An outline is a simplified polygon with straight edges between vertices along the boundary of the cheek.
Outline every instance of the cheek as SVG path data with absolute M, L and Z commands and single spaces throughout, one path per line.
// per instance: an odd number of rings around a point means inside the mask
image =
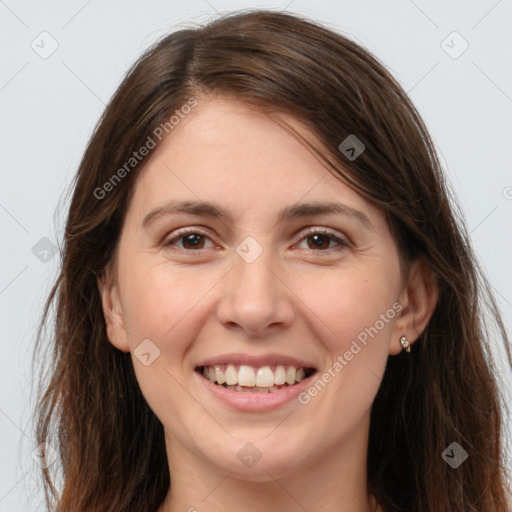
M 194 402 L 187 401 L 183 393 L 185 355 L 192 339 L 196 338 L 202 322 L 197 322 L 197 313 L 201 307 L 201 300 L 214 283 L 213 276 L 199 278 L 195 270 L 181 268 L 174 269 L 166 262 L 155 265 L 148 264 L 149 257 L 139 257 L 119 262 L 119 280 L 122 284 L 122 298 L 124 319 L 132 354 L 133 365 L 138 383 L 147 403 L 164 424 L 179 423 L 189 415 L 194 415 L 199 425 L 205 411 Z M 142 350 L 137 350 L 142 341 L 149 339 L 159 350 L 158 356 L 147 366 L 137 359 Z M 149 344 L 150 358 L 154 357 L 155 349 Z M 185 430 L 185 423 L 180 423 Z
M 193 267 L 173 267 L 168 262 L 150 263 L 151 255 L 119 262 L 119 279 L 122 284 L 122 300 L 124 321 L 130 340 L 130 345 L 134 348 L 144 339 L 148 338 L 155 342 L 162 352 L 175 356 L 187 349 L 188 344 L 198 333 L 201 328 L 201 322 L 197 321 L 198 314 L 204 316 L 204 309 L 209 292 L 213 290 L 219 279 L 219 273 L 211 270 L 200 271 Z
M 394 323 L 401 305 L 396 302 L 399 281 L 388 282 L 381 278 L 380 282 L 371 277 L 371 272 L 360 273 L 354 270 L 344 273 L 337 279 L 326 280 L 323 287 L 317 288 L 323 293 L 316 292 L 308 303 L 318 316 L 328 326 L 329 330 L 323 329 L 324 336 L 319 338 L 329 357 L 327 366 L 317 378 L 325 382 L 326 395 L 323 395 L 324 384 L 314 384 L 307 392 L 326 417 L 339 416 L 345 419 L 345 428 L 352 426 L 360 420 L 368 411 L 378 391 L 389 354 L 389 347 Z M 315 398 L 321 395 L 331 398 Z
M 139 258 L 127 258 L 119 264 L 119 280 L 122 285 L 122 302 L 124 318 L 127 326 L 134 335 L 134 331 L 148 330 L 144 335 L 152 334 L 159 337 L 167 330 L 171 328 L 174 319 L 181 311 L 186 309 L 191 295 L 187 291 L 187 278 L 176 272 L 170 273 L 164 264 L 154 265 L 148 265 L 143 256 Z
M 378 339 L 387 351 L 387 344 L 383 340 L 388 340 L 394 319 L 397 315 L 395 302 L 399 289 L 399 282 L 393 272 L 386 274 L 374 271 L 367 267 L 363 270 L 353 268 L 341 270 L 334 275 L 315 280 L 315 288 L 309 288 L 308 305 L 323 321 L 328 329 L 323 331 L 329 334 L 323 337 L 322 342 L 327 345 L 332 356 L 342 354 L 351 347 L 353 341 L 359 341 L 362 346 L 367 346 L 369 340 Z

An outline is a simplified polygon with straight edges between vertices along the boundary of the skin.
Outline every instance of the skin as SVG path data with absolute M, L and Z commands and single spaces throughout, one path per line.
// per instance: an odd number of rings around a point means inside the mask
M 137 378 L 145 398 L 164 426 L 172 489 L 158 512 L 251 510 L 369 512 L 375 504 L 366 487 L 366 462 L 371 405 L 380 385 L 387 358 L 401 352 L 399 339 L 404 334 L 412 344 L 427 324 L 435 305 L 437 289 L 425 265 L 413 262 L 406 280 L 401 274 L 398 249 L 381 211 L 323 167 L 303 144 L 267 116 L 234 99 L 210 96 L 201 98 L 197 108 L 180 121 L 161 146 L 154 151 L 139 178 L 127 212 L 116 257 L 115 270 L 99 279 L 109 340 L 119 350 L 131 352 Z M 402 307 L 350 361 L 307 405 L 294 400 L 268 412 L 241 412 L 217 401 L 199 382 L 193 368 L 207 357 L 233 352 L 256 355 L 275 353 L 310 361 L 322 374 L 348 350 L 355 339 L 397 303 Z M 141 225 L 148 213 L 172 200 L 214 202 L 232 213 L 232 222 L 183 212 L 160 217 L 146 228 Z M 335 201 L 364 213 L 372 226 L 367 228 L 353 216 L 333 213 L 278 221 L 278 211 L 297 203 Z M 254 238 L 264 251 L 249 264 L 235 250 L 248 235 Z M 144 339 L 151 339 L 161 354 L 147 367 L 133 353 Z M 236 454 L 248 441 L 255 445 L 263 457 L 250 469 L 242 464 Z M 207 236 L 197 238 L 199 249 L 176 235 L 178 228 L 189 227 Z M 325 228 L 342 240 L 342 244 L 323 234 L 307 233 L 308 228 Z M 296 119 L 282 115 L 291 126 L 305 130 Z

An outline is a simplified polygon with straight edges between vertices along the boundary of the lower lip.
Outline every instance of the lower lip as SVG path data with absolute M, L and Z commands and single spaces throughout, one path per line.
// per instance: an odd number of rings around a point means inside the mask
M 196 371 L 196 373 L 202 384 L 214 397 L 223 403 L 235 409 L 248 412 L 259 412 L 273 410 L 297 398 L 299 394 L 309 387 L 312 378 L 316 372 L 292 386 L 288 386 L 274 392 L 241 392 L 228 389 L 221 385 L 215 384 Z

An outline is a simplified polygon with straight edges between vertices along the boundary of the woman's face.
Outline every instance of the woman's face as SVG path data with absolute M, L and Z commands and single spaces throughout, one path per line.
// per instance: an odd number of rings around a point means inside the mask
M 298 140 L 264 115 L 236 101 L 218 98 L 201 99 L 197 108 L 181 120 L 161 146 L 153 152 L 137 183 L 125 220 L 117 256 L 117 273 L 111 286 L 102 286 L 110 341 L 119 349 L 131 352 L 136 375 L 145 399 L 164 425 L 168 454 L 256 480 L 282 477 L 314 466 L 326 457 L 365 447 L 372 403 L 380 384 L 388 356 L 400 352 L 399 337 L 406 333 L 407 316 L 397 248 L 380 210 L 327 171 Z M 300 127 L 296 120 L 283 115 L 289 124 Z M 210 380 L 228 380 L 230 388 Z

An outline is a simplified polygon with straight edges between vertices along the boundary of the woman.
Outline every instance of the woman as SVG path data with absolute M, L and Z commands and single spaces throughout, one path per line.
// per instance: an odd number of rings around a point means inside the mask
M 401 87 L 367 51 L 340 35 L 291 14 L 255 11 L 225 16 L 205 26 L 176 32 L 162 39 L 134 65 L 109 104 L 92 137 L 78 171 L 66 229 L 61 273 L 46 306 L 57 305 L 52 373 L 39 402 L 37 439 L 60 448 L 63 488 L 56 491 L 49 469 L 44 470 L 48 505 L 58 511 L 192 511 L 265 510 L 506 512 L 508 500 L 499 388 L 482 313 L 488 312 L 512 362 L 509 341 L 488 285 L 479 270 L 463 224 L 449 198 L 442 171 L 425 126 Z

